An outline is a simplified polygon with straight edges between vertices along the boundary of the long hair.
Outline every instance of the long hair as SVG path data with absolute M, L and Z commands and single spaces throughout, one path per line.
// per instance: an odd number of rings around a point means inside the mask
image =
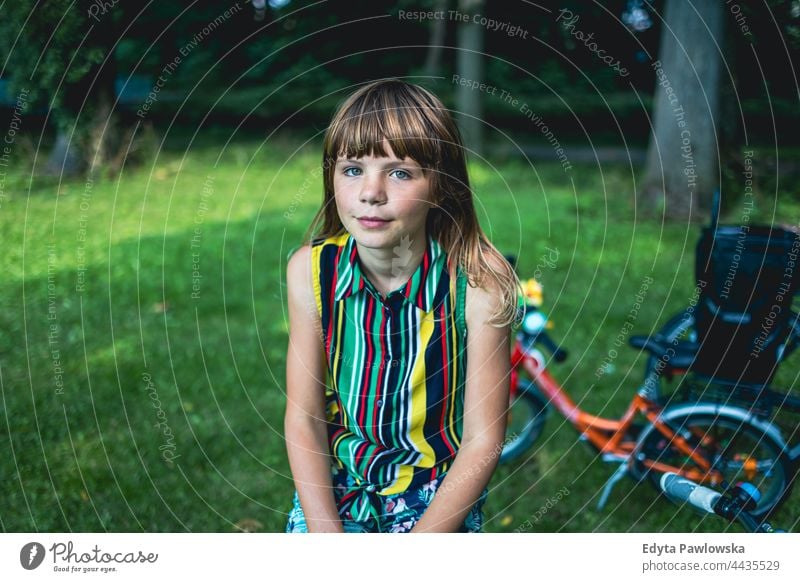
M 515 323 L 517 314 L 517 299 L 522 288 L 514 270 L 484 234 L 479 224 L 474 206 L 461 135 L 449 112 L 437 97 L 422 87 L 395 79 L 374 81 L 358 89 L 339 106 L 325 134 L 322 163 L 324 182 L 324 199 L 305 235 L 305 242 L 341 234 L 345 231 L 336 208 L 333 183 L 336 162 L 339 156 L 358 158 L 366 155 L 386 157 L 385 142 L 400 159 L 411 157 L 429 174 L 433 204 L 428 213 L 426 226 L 428 235 L 438 242 L 448 255 L 450 276 L 453 281 L 460 265 L 472 287 L 481 286 L 487 277 L 494 279 L 501 292 L 501 305 L 489 320 L 492 325 L 499 327 Z

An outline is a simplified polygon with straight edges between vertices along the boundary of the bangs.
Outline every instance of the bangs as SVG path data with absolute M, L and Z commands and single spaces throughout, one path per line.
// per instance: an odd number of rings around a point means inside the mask
M 359 92 L 343 105 L 331 124 L 325 145 L 325 157 L 335 161 L 338 157 L 359 158 L 365 155 L 380 157 L 388 157 L 387 143 L 398 159 L 411 158 L 426 168 L 438 167 L 444 159 L 442 148 L 453 147 L 451 140 L 442 141 L 442 137 L 450 133 L 441 121 L 441 105 L 420 91 L 412 91 L 407 84 L 388 82 Z

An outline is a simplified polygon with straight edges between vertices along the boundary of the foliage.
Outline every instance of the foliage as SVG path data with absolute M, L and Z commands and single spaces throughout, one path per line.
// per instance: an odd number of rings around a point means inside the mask
M 0 56 L 4 65 L 0 75 L 9 79 L 15 93 L 26 87 L 30 92 L 32 106 L 44 107 L 51 111 L 54 122 L 62 129 L 68 128 L 80 115 L 91 119 L 97 104 L 90 96 L 90 87 L 101 66 L 111 57 L 112 37 L 108 32 L 120 17 L 119 11 L 104 15 L 105 21 L 101 27 L 89 17 L 89 6 L 95 3 L 84 0 L 53 0 L 35 10 L 27 2 L 6 2 L 3 7 L 3 16 L 0 20 Z

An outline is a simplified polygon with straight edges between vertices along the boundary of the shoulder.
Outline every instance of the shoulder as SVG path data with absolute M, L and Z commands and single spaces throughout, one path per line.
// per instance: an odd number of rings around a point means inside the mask
M 306 244 L 295 250 L 290 256 L 287 265 L 287 282 L 291 279 L 298 282 L 306 276 L 310 282 L 310 276 L 311 256 L 312 248 L 310 244 Z
M 489 320 L 502 308 L 502 289 L 498 281 L 491 273 L 487 273 L 479 284 L 474 286 L 471 282 L 467 284 L 466 295 L 465 315 L 468 329 L 475 329 L 483 327 L 488 324 Z M 500 259 L 493 255 L 487 255 L 490 270 L 494 273 L 502 272 L 503 267 L 500 263 Z
M 311 257 L 312 249 L 311 245 L 306 244 L 295 251 L 290 257 L 287 266 L 286 274 L 287 292 L 289 296 L 289 300 L 302 304 L 314 304 L 313 285 L 311 263 Z
M 326 257 L 330 258 L 336 255 L 336 249 L 343 243 L 344 237 L 335 237 L 317 238 L 290 252 L 287 267 L 287 277 L 292 277 L 295 282 L 304 282 L 310 284 L 313 277 L 315 266 L 317 270 L 323 266 L 321 263 Z

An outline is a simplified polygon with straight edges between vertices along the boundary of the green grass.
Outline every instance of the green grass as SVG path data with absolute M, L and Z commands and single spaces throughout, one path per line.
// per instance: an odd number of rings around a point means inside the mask
M 256 142 L 229 144 L 207 138 L 187 151 L 164 149 L 151 166 L 125 171 L 119 179 L 57 183 L 37 178 L 30 186 L 25 173 L 8 174 L 0 214 L 3 253 L 0 292 L 0 370 L 2 385 L 0 428 L 0 526 L 5 531 L 235 531 L 238 525 L 263 531 L 282 531 L 293 490 L 282 434 L 287 333 L 283 279 L 288 251 L 297 245 L 320 200 L 319 143 L 306 146 L 285 138 L 261 148 Z M 688 302 L 692 288 L 692 253 L 699 227 L 638 220 L 630 175 L 621 167 L 576 166 L 568 175 L 557 165 L 526 166 L 515 160 L 497 159 L 493 165 L 471 167 L 482 224 L 500 250 L 518 254 L 521 276 L 541 270 L 546 306 L 556 325 L 552 333 L 571 351 L 571 360 L 553 370 L 587 411 L 613 416 L 621 414 L 635 389 L 644 360 L 632 350 L 620 347 L 611 369 L 596 386 L 595 374 L 626 321 L 645 276 L 653 278 L 634 324 L 635 333 L 647 333 Z M 497 470 L 486 507 L 487 531 L 515 531 L 563 488 L 570 492 L 542 514 L 531 531 L 721 531 L 726 525 L 677 510 L 645 486 L 625 480 L 617 487 L 605 512 L 594 508 L 600 489 L 613 470 L 581 444 L 575 431 L 553 413 L 537 450 L 515 464 Z M 788 529 L 800 519 L 796 493 L 775 520 Z M 557 250 L 556 268 L 540 266 L 547 247 Z M 56 385 L 55 360 L 60 363 L 63 389 Z M 193 270 L 203 276 L 193 298 Z M 164 461 L 162 449 L 176 456 L 172 464 Z M 788 203 L 778 213 L 798 211 Z

